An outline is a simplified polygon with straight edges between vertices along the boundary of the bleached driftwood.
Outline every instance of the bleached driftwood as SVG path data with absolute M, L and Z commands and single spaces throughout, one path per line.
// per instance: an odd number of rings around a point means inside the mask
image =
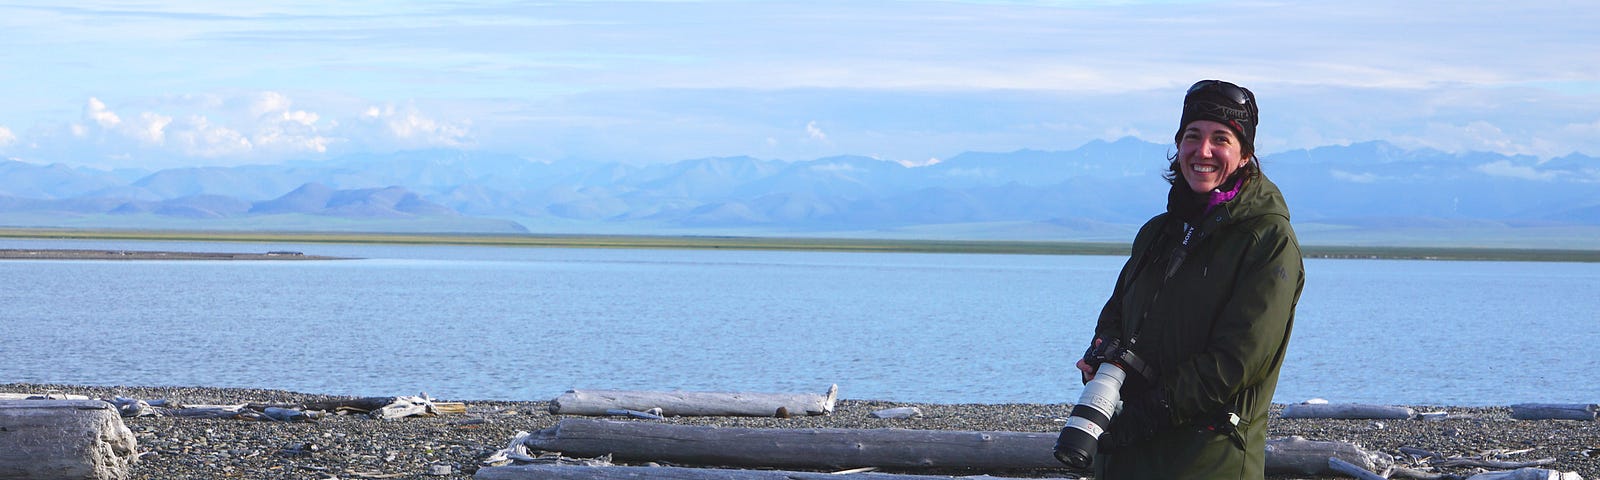
M 116 406 L 121 417 L 159 416 L 163 414 L 148 402 L 141 400 L 119 396 L 115 396 L 111 402 Z
M 1356 404 L 1302 404 L 1286 405 L 1279 418 L 1341 419 L 1409 419 L 1416 416 L 1415 411 L 1408 407 Z
M 261 412 L 262 419 L 267 420 L 294 422 L 305 422 L 315 420 L 317 416 L 316 412 L 307 412 L 296 409 L 275 407 L 265 407 Z
M 1550 404 L 1526 403 L 1511 406 L 1512 419 L 1525 420 L 1559 419 L 1572 420 L 1584 420 L 1593 421 L 1597 419 L 1597 412 L 1600 412 L 1600 405 L 1592 404 Z
M 420 396 L 371 397 L 311 402 L 303 406 L 287 404 L 183 405 L 165 400 L 142 400 L 118 396 L 112 400 L 122 417 L 163 416 L 186 418 L 207 418 L 211 419 L 232 418 L 249 420 L 298 422 L 316 420 L 325 412 L 366 414 L 378 419 L 389 419 L 420 415 L 435 415 L 466 412 L 465 404 L 454 402 L 435 402 L 424 394 Z
M 308 402 L 302 405 L 305 409 L 325 411 L 331 413 L 359 413 L 366 414 L 380 409 L 395 402 L 398 397 L 370 397 L 350 398 Z
M 1470 476 L 1467 480 L 1582 480 L 1582 476 L 1575 472 L 1562 472 L 1553 470 L 1533 468 L 1524 468 L 1515 470 L 1482 473 Z
M 248 404 L 228 405 L 198 405 L 166 407 L 149 405 L 147 402 L 117 397 L 116 402 L 122 417 L 157 416 L 164 416 L 195 419 L 238 419 L 268 421 L 289 421 L 294 422 L 314 420 L 315 414 L 290 408 L 273 407 L 269 406 L 257 409 Z
M 1390 479 L 1403 477 L 1419 480 L 1462 480 L 1459 475 L 1420 470 L 1398 465 L 1388 469 Z
M 704 465 L 823 469 L 868 466 L 912 468 L 944 467 L 1001 470 L 1063 467 L 1051 454 L 1057 434 L 1051 433 L 953 431 L 896 429 L 769 429 L 686 426 L 646 422 L 578 419 L 566 419 L 529 437 L 525 442 L 530 448 L 581 457 L 609 454 L 620 460 L 660 461 L 690 465 Z
M 90 398 L 84 395 L 68 394 L 49 392 L 40 394 L 34 393 L 0 392 L 0 400 L 47 400 L 51 399 L 60 400 L 89 400 Z
M 248 411 L 246 403 L 236 405 L 192 405 L 179 408 L 163 408 L 159 410 L 162 415 L 186 418 L 209 418 L 213 419 L 238 417 Z
M 1447 459 L 1430 461 L 1429 465 L 1436 467 L 1474 467 L 1504 469 L 1522 469 L 1556 463 L 1556 459 L 1548 458 L 1526 461 L 1506 461 L 1461 457 L 1453 457 Z
M 606 415 L 613 416 L 626 416 L 636 418 L 654 420 L 661 420 L 665 418 L 661 413 L 661 409 L 656 408 L 643 412 L 634 410 L 618 409 L 607 410 Z
M 645 422 L 576 419 L 564 419 L 556 425 L 513 442 L 504 452 L 526 456 L 517 446 L 581 457 L 609 454 L 620 460 L 658 461 L 690 465 L 822 469 L 870 466 L 889 468 L 957 468 L 978 471 L 1001 471 L 1063 467 L 1051 454 L 1056 433 L 951 431 L 896 429 L 768 429 L 685 426 Z M 1328 458 L 1337 458 L 1373 472 L 1388 468 L 1390 462 L 1386 457 L 1369 453 L 1350 443 L 1309 441 L 1299 436 L 1269 440 L 1266 450 L 1266 473 L 1273 474 L 1328 475 Z
M 433 402 L 427 396 L 404 396 L 395 398 L 392 402 L 368 413 L 372 418 L 384 420 L 425 415 L 431 416 L 439 414 L 434 410 Z
M 0 456 L 0 478 L 18 480 L 47 479 L 77 479 L 118 480 L 127 478 L 136 456 L 136 439 L 111 404 L 97 400 L 0 400 Z
M 1390 462 L 1387 458 L 1365 451 L 1353 444 L 1343 442 L 1313 441 L 1297 436 L 1269 439 L 1266 446 L 1265 470 L 1269 473 L 1299 474 L 1308 475 L 1321 475 L 1334 472 L 1329 468 L 1329 458 L 1337 458 L 1366 471 L 1380 471 L 1387 468 Z
M 728 416 L 779 417 L 807 415 L 824 415 L 832 412 L 837 399 L 837 385 L 832 385 L 825 394 L 685 392 L 628 391 L 606 390 L 571 390 L 552 400 L 550 408 L 551 414 L 601 416 L 613 410 L 649 411 L 659 408 L 662 416 Z
M 486 465 L 503 465 L 514 461 L 519 462 L 530 462 L 535 460 L 528 450 L 526 443 L 527 439 L 532 436 L 532 433 L 525 431 L 519 431 L 507 446 L 499 450 L 492 454 L 482 462 Z
M 560 466 L 612 466 L 610 455 L 592 458 L 566 457 L 559 453 L 534 456 L 530 451 L 526 442 L 533 434 L 526 431 L 519 431 L 508 445 L 485 458 L 482 463 L 487 466 L 503 466 L 515 463 L 519 465 L 534 464 Z
M 428 416 L 455 413 L 465 413 L 465 405 L 457 402 L 435 402 L 424 393 L 417 396 L 369 397 L 311 402 L 304 404 L 304 410 L 317 410 L 338 413 L 364 413 L 376 419 L 392 419 L 413 416 Z
M 1327 459 L 1329 470 L 1347 475 L 1360 480 L 1385 480 L 1385 477 L 1335 457 L 1331 457 Z
M 1398 450 L 1427 468 L 1459 468 L 1466 467 L 1499 469 L 1503 470 L 1522 469 L 1552 464 L 1558 461 L 1553 458 L 1547 458 L 1524 461 L 1491 460 L 1486 458 L 1457 456 L 1447 457 L 1441 453 L 1413 447 L 1403 446 Z M 1484 452 L 1485 455 L 1511 455 L 1525 453 L 1533 449 L 1524 450 Z M 1413 478 L 1428 478 L 1426 477 L 1402 472 Z
M 908 419 L 922 416 L 923 412 L 918 407 L 912 406 L 910 407 L 903 407 L 893 408 L 875 411 L 869 414 L 870 417 L 882 419 Z
M 488 467 L 478 470 L 474 476 L 474 480 L 527 480 L 538 479 L 561 480 L 613 480 L 651 478 L 662 478 L 678 480 L 836 480 L 842 477 L 833 473 L 766 470 L 714 469 L 708 468 L 608 466 L 545 465 L 519 465 L 521 466 Z M 924 480 L 961 478 L 973 480 L 1000 479 L 985 475 L 979 476 L 959 477 L 875 473 L 852 473 L 846 478 L 862 480 Z

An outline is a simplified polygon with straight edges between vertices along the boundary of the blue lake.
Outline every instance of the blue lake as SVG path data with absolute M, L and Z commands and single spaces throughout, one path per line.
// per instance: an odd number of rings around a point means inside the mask
M 1057 403 L 1074 401 L 1081 386 L 1074 367 L 1124 257 L 699 250 L 588 249 L 425 246 L 2 240 L 0 248 L 84 248 L 250 252 L 286 250 L 363 259 L 319 262 L 134 261 L 1 261 L 0 382 L 251 387 L 352 395 L 432 394 L 436 398 L 546 400 L 572 388 L 789 392 L 821 392 L 838 383 L 841 398 L 943 403 Z M 1337 402 L 1443 405 L 1600 402 L 1600 330 L 1600 264 L 1312 259 L 1276 401 L 1295 402 L 1318 396 Z

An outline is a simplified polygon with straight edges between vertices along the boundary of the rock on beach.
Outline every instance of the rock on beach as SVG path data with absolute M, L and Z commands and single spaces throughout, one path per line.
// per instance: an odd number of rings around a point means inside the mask
M 467 404 L 466 414 L 376 420 L 364 415 L 327 415 L 308 422 L 290 422 L 162 417 L 137 417 L 123 419 L 137 438 L 139 457 L 132 470 L 132 479 L 282 478 L 331 479 L 471 479 L 484 459 L 505 446 L 520 431 L 537 431 L 551 426 L 567 416 L 550 414 L 550 401 L 485 401 L 442 399 Z M 1281 419 L 1275 415 L 1283 406 L 1275 406 L 1269 437 L 1301 436 L 1313 440 L 1351 442 L 1369 451 L 1395 456 L 1400 464 L 1408 460 L 1402 446 L 1446 455 L 1518 461 L 1553 458 L 1556 462 L 1541 468 L 1577 473 L 1586 478 L 1600 478 L 1600 422 L 1511 419 L 1509 407 L 1411 406 L 1419 411 L 1448 411 L 1446 418 L 1425 420 Z M 766 428 L 889 428 L 1037 432 L 1058 432 L 1071 407 L 1065 404 L 933 404 L 840 399 L 832 415 L 779 418 L 713 417 L 670 417 L 660 420 L 631 420 L 691 425 Z M 20 384 L 3 384 L 0 392 L 62 393 L 109 399 L 117 396 L 149 400 L 161 399 L 188 404 L 300 404 L 349 398 L 344 396 L 255 389 L 168 387 L 120 387 Z M 913 406 L 922 414 L 909 418 L 874 418 L 873 412 Z M 1016 477 L 1065 477 L 1073 472 L 1063 471 L 1005 472 Z M 975 472 L 907 472 L 966 476 Z M 1470 475 L 1473 469 L 1458 469 L 1446 472 Z

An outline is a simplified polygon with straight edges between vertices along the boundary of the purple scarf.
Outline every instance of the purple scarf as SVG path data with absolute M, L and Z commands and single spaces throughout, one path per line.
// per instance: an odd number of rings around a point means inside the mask
M 1207 202 L 1202 214 L 1207 214 L 1212 211 L 1215 207 L 1231 200 L 1236 197 L 1241 190 L 1244 183 L 1242 177 L 1234 180 L 1231 186 L 1225 191 L 1220 188 L 1212 191 L 1207 196 Z

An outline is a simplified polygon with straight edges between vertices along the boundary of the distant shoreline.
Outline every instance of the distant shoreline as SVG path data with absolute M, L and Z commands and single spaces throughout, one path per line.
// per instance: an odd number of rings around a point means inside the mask
M 0 228 L 0 238 L 31 239 L 165 241 L 361 244 L 394 244 L 572 248 L 632 248 L 773 250 L 879 252 L 1127 256 L 1129 247 L 1126 243 L 1106 242 L 979 240 L 922 240 L 839 238 L 558 234 L 451 234 L 182 231 L 89 230 Z M 1487 261 L 1600 262 L 1600 250 L 1436 247 L 1330 246 L 1304 245 L 1301 250 L 1306 258 Z M 291 258 L 256 258 L 248 257 L 226 259 L 267 259 L 282 260 Z M 307 256 L 299 259 L 328 259 L 332 257 Z M 269 255 L 265 254 L 223 254 L 228 255 Z
M 339 257 L 307 255 L 300 252 L 280 251 L 261 253 L 189 252 L 156 251 L 48 249 L 0 249 L 0 260 L 230 260 L 263 261 L 332 260 L 343 259 Z

